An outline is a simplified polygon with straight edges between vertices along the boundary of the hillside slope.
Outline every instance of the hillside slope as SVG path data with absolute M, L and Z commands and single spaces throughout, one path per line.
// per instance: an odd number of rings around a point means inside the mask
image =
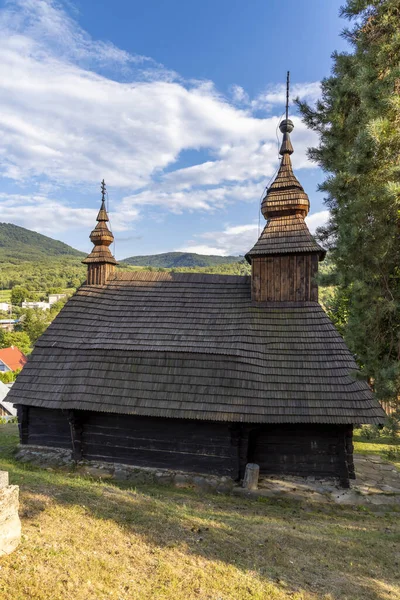
M 79 251 L 64 243 L 30 230 L 12 224 L 4 223 L 0 223 L 0 261 L 29 261 L 46 260 L 68 256 L 75 257 L 83 257 L 84 253 Z
M 167 268 L 192 267 L 206 267 L 225 264 L 238 262 L 244 259 L 240 256 L 226 256 L 204 255 L 186 252 L 170 252 L 168 253 L 143 256 L 135 256 L 127 258 L 119 262 L 135 266 L 147 266 Z

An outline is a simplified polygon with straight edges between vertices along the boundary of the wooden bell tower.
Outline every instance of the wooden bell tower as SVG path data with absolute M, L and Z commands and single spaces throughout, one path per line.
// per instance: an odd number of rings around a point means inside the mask
M 318 271 L 318 262 L 324 258 L 326 252 L 312 237 L 304 220 L 309 211 L 309 199 L 303 188 L 293 173 L 290 155 L 294 152 L 289 134 L 294 130 L 293 122 L 288 118 L 289 78 L 288 72 L 287 83 L 286 117 L 279 125 L 284 138 L 280 149 L 281 161 L 278 173 L 262 202 L 261 211 L 267 223 L 256 244 L 245 257 L 252 266 L 252 299 L 256 302 L 298 302 L 311 301 L 318 302 L 318 285 L 316 279 Z
M 90 239 L 94 245 L 92 252 L 81 262 L 88 265 L 87 278 L 86 285 L 104 285 L 114 272 L 117 263 L 109 248 L 114 240 L 114 237 L 107 224 L 109 220 L 105 205 L 105 198 L 106 188 L 104 179 L 101 184 L 102 197 L 101 206 L 97 218 L 97 225 L 91 233 Z

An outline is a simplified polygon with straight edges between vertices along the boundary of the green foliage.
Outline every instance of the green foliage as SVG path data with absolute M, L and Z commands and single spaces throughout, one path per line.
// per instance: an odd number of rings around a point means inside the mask
M 384 451 L 384 455 L 388 460 L 396 462 L 400 462 L 400 448 L 398 447 L 394 446 Z
M 200 267 L 184 267 L 171 269 L 171 272 L 200 273 L 232 275 L 250 275 L 251 271 L 250 265 L 243 258 L 241 261 L 232 263 L 223 264 L 219 264 L 214 266 Z
M 28 295 L 29 293 L 27 289 L 21 286 L 15 286 L 11 291 L 11 296 L 10 300 L 12 305 L 19 306 L 23 303 L 22 302 L 28 299 Z
M 18 418 L 16 417 L 10 417 L 0 416 L 0 425 L 4 425 L 10 423 L 18 423 Z
M 375 425 L 363 425 L 360 429 L 355 432 L 359 435 L 362 440 L 365 440 L 370 441 L 379 439 L 380 435 L 381 435 L 381 431 L 379 427 Z
M 20 327 L 21 331 L 26 333 L 29 337 L 31 344 L 34 345 L 39 337 L 41 336 L 64 305 L 67 299 L 65 298 L 53 304 L 49 310 L 33 309 L 22 309 L 20 317 L 21 323 Z
M 1 348 L 7 348 L 11 346 L 16 346 L 23 354 L 28 355 L 31 351 L 31 341 L 28 334 L 24 331 L 16 331 L 12 332 L 5 332 L 2 337 Z
M 243 257 L 237 256 L 226 256 L 200 255 L 195 253 L 183 252 L 171 252 L 162 254 L 143 256 L 134 256 L 123 260 L 122 262 L 134 266 L 159 267 L 170 269 L 170 268 L 203 267 L 208 267 L 241 261 Z
M 326 302 L 327 311 L 344 335 L 365 373 L 374 383 L 378 396 L 382 399 L 394 401 L 400 394 L 400 126 L 400 8 L 398 0 L 348 0 L 342 11 L 344 17 L 355 20 L 355 26 L 343 34 L 353 46 L 353 53 L 333 54 L 333 75 L 322 82 L 322 97 L 314 109 L 304 103 L 298 103 L 307 125 L 320 134 L 320 145 L 310 150 L 310 156 L 329 174 L 321 187 L 331 212 L 331 218 L 327 228 L 319 231 L 320 239 L 331 249 L 336 268 L 331 275 L 336 288 Z
M 1 380 L 4 384 L 11 383 L 15 381 L 18 374 L 20 373 L 21 369 L 17 369 L 16 371 L 12 371 L 0 372 L 0 382 Z
M 55 257 L 49 256 L 45 259 L 38 261 L 30 261 L 28 254 L 24 260 L 20 259 L 16 259 L 8 262 L 1 262 L 0 281 L 0 286 L 6 291 L 21 287 L 25 288 L 28 293 L 25 299 L 32 300 L 39 300 L 43 299 L 54 290 L 76 289 L 85 281 L 86 275 L 86 267 L 80 263 L 80 258 L 72 257 Z M 6 295 L 2 301 L 8 301 Z M 19 305 L 20 301 L 11 303 Z

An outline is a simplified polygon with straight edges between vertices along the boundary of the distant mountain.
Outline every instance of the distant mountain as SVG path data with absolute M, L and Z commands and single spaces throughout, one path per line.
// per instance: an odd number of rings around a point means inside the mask
M 167 253 L 143 256 L 135 256 L 125 259 L 120 262 L 134 266 L 143 266 L 169 268 L 190 267 L 207 267 L 238 262 L 244 259 L 242 256 L 228 256 L 202 255 L 194 253 L 184 252 L 170 252 Z
M 52 258 L 59 258 L 67 256 L 74 257 L 82 257 L 86 254 L 81 252 L 62 242 L 53 239 L 38 233 L 12 224 L 4 223 L 0 223 L 0 261 L 8 262 L 21 261 L 29 261 L 48 260 Z

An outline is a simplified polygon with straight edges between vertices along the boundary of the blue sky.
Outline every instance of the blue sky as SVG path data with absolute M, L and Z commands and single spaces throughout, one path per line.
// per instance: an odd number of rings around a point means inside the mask
M 330 73 L 332 51 L 346 49 L 340 33 L 346 23 L 338 15 L 341 2 L 336 0 L 268 0 L 184 0 L 130 0 L 96 1 L 13 0 L 0 2 L 0 164 L 0 221 L 15 223 L 64 241 L 80 249 L 90 251 L 89 233 L 93 226 L 100 198 L 100 180 L 104 177 L 108 186 L 111 222 L 116 241 L 116 258 L 177 250 L 189 250 L 203 253 L 236 254 L 249 250 L 259 231 L 259 203 L 262 192 L 278 165 L 276 128 L 283 110 L 285 71 L 291 70 L 292 93 L 313 102 L 319 95 L 319 81 Z M 306 159 L 306 149 L 318 140 L 303 124 L 292 106 L 294 167 L 311 200 L 309 223 L 311 231 L 328 218 L 321 194 L 315 191 L 324 174 Z

